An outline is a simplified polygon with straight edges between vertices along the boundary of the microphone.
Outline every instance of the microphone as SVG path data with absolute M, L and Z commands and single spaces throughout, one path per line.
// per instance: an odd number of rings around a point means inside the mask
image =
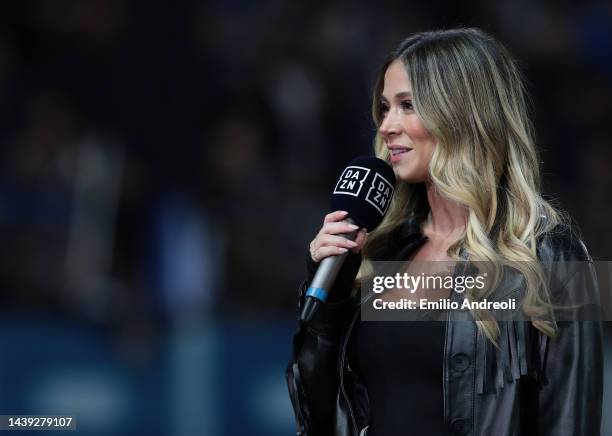
M 391 166 L 383 160 L 375 157 L 364 156 L 353 159 L 341 173 L 333 191 L 331 201 L 333 210 L 343 210 L 348 212 L 346 220 L 360 228 L 366 228 L 368 233 L 378 226 L 385 216 L 394 192 L 395 176 Z M 314 277 L 305 295 L 305 300 L 300 316 L 300 323 L 307 323 L 311 321 L 320 305 L 325 301 L 348 253 L 339 255 L 329 256 L 321 261 Z M 358 230 L 352 232 L 339 235 L 351 240 L 355 240 Z

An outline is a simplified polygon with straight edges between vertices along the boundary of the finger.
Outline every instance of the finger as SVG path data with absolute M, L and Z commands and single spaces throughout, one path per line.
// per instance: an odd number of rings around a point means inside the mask
M 358 229 L 358 226 L 345 222 L 329 222 L 324 224 L 319 234 L 339 234 L 352 232 Z
M 357 234 L 355 241 L 358 246 L 362 246 L 365 241 L 367 237 L 367 232 L 365 229 L 361 229 Z
M 331 235 L 321 235 L 318 240 L 315 244 L 314 248 L 321 247 L 329 246 L 333 246 L 349 248 L 353 248 L 357 246 L 356 242 L 348 239 L 341 236 Z
M 315 250 L 313 259 L 316 263 L 327 257 L 334 255 L 338 255 L 346 253 L 348 251 L 345 247 L 328 246 L 324 246 L 326 247 L 321 247 Z
M 356 254 L 360 251 L 367 238 L 367 233 L 365 229 L 361 229 L 358 233 L 356 238 L 355 240 L 356 246 L 352 248 L 351 247 L 351 252 Z
M 335 222 L 344 219 L 348 214 L 348 212 L 344 211 L 335 211 L 326 215 L 324 219 L 324 224 L 330 222 Z

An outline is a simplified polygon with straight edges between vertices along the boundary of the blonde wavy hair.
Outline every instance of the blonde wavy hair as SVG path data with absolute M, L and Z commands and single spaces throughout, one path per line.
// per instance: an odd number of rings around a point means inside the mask
M 527 285 L 522 310 L 535 327 L 548 336 L 555 336 L 555 319 L 548 318 L 550 301 L 542 269 L 537 258 L 537 242 L 539 237 L 562 221 L 562 215 L 541 196 L 539 163 L 528 113 L 524 84 L 519 70 L 506 49 L 493 38 L 480 30 L 471 27 L 419 33 L 406 38 L 384 63 L 376 82 L 373 98 L 373 117 L 377 127 L 383 122 L 380 98 L 383 92 L 385 71 L 393 61 L 400 60 L 405 67 L 412 86 L 413 106 L 424 125 L 437 141 L 429 169 L 431 181 L 440 194 L 467 207 L 468 217 L 464 233 L 446 254 L 459 261 L 461 248 L 471 261 L 485 261 L 497 264 L 510 264 L 522 273 Z M 385 220 L 369 237 L 364 247 L 364 270 L 370 255 L 387 242 L 393 230 L 409 219 L 421 224 L 429 212 L 424 184 L 406 184 L 400 180 Z M 474 313 L 479 330 L 495 343 L 499 333 L 498 323 L 486 312 Z M 390 153 L 377 132 L 374 147 L 377 156 L 388 161 Z M 483 296 L 470 293 L 466 298 L 477 299 Z

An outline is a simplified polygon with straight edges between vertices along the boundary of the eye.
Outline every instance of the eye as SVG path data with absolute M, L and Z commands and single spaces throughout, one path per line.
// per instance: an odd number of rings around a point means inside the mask
M 389 107 L 387 103 L 381 102 L 379 105 L 379 111 L 381 115 L 384 115 L 389 111 Z
M 407 111 L 410 110 L 414 110 L 413 105 L 411 100 L 405 100 L 401 102 L 401 105 L 402 109 Z

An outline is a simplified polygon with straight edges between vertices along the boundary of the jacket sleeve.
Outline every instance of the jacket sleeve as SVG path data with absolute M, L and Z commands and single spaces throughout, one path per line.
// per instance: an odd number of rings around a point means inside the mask
M 591 436 L 600 434 L 603 376 L 602 337 L 600 322 L 592 314 L 597 307 L 583 305 L 581 309 L 574 312 L 574 318 L 558 322 L 557 336 L 547 340 L 545 351 L 545 384 L 539 392 L 537 417 L 539 416 L 538 435 L 549 436 Z M 576 273 L 565 283 L 562 295 L 569 296 L 593 292 L 597 292 L 597 282 L 592 266 L 588 262 L 584 262 Z
M 309 325 L 300 325 L 294 337 L 292 355 L 286 371 L 286 377 L 297 425 L 297 435 L 332 436 L 334 425 L 334 412 L 339 385 L 338 356 L 343 336 L 355 308 L 354 300 L 349 298 L 352 284 L 362 261 L 360 255 L 349 255 L 346 260 L 331 291 L 329 301 L 322 304 Z M 305 281 L 300 290 L 298 314 L 301 308 L 305 291 L 316 270 L 317 265 L 310 261 L 308 266 L 309 280 Z

